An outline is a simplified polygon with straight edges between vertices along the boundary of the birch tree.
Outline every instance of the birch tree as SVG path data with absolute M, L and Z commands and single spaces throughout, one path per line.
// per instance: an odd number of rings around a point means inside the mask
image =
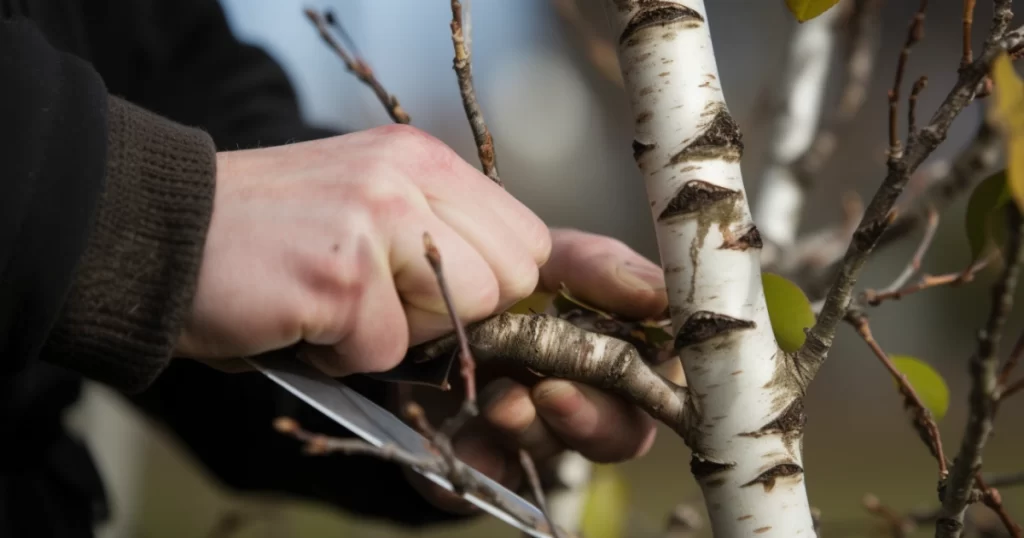
M 887 172 L 865 207 L 854 204 L 835 227 L 801 235 L 799 225 L 805 192 L 837 144 L 842 128 L 860 109 L 872 69 L 879 0 L 786 0 L 800 24 L 790 43 L 782 85 L 783 106 L 755 221 L 740 166 L 744 151 L 741 129 L 726 104 L 713 41 L 717 40 L 704 0 L 605 0 L 601 3 L 615 39 L 611 47 L 616 58 L 601 58 L 602 70 L 616 63 L 633 118 L 632 152 L 647 195 L 670 303 L 668 319 L 630 321 L 590 308 L 564 290 L 544 312 L 508 311 L 466 326 L 453 316 L 455 333 L 410 349 L 406 364 L 443 364 L 456 351 L 464 384 L 464 404 L 458 414 L 436 430 L 410 400 L 401 411 L 445 452 L 446 441 L 475 411 L 474 366 L 500 360 L 545 375 L 575 380 L 616 393 L 673 429 L 689 447 L 689 468 L 700 488 L 715 537 L 814 536 L 819 528 L 805 488 L 809 473 L 803 464 L 804 394 L 828 355 L 840 323 L 850 324 L 896 381 L 915 428 L 936 463 L 941 506 L 926 514 L 895 514 L 871 496 L 864 506 L 892 523 L 893 535 L 901 537 L 909 525 L 934 524 L 937 538 L 963 535 L 968 504 L 980 503 L 996 514 L 1009 536 L 1020 536 L 1020 528 L 1004 510 L 995 484 L 1011 485 L 1024 480 L 981 475 L 981 457 L 1000 401 L 1024 388 L 1011 374 L 1024 350 L 1024 335 L 1001 366 L 999 347 L 1024 257 L 1024 86 L 1011 64 L 1024 47 L 1024 28 L 1010 30 L 1011 0 L 993 0 L 994 14 L 977 55 L 972 49 L 975 0 L 963 0 L 963 50 L 956 82 L 926 122 L 918 124 L 917 99 L 928 83 L 924 76 L 906 83 L 910 53 L 923 39 L 928 0 L 920 0 L 909 25 L 889 94 Z M 991 312 L 979 329 L 977 351 L 967 367 L 972 383 L 968 426 L 954 458 L 948 460 L 934 416 L 937 405 L 917 393 L 928 370 L 912 358 L 890 356 L 870 332 L 870 308 L 937 286 L 969 283 L 982 268 L 999 264 L 999 274 L 991 291 Z M 500 186 L 495 146 L 473 88 L 469 31 L 462 3 L 452 0 L 453 66 L 483 172 Z M 965 270 L 949 275 L 921 275 L 921 261 L 930 244 L 942 209 L 970 192 L 967 228 L 974 252 Z M 856 289 L 860 273 L 872 252 L 912 232 L 921 232 L 920 245 L 905 270 L 885 290 Z M 312 445 L 316 452 L 369 453 L 458 478 L 458 465 L 445 456 L 429 462 L 317 436 L 282 418 L 277 429 Z M 955 119 L 969 104 L 980 99 L 992 100 L 973 140 L 951 161 L 917 170 L 944 140 Z M 306 11 L 320 33 L 354 74 L 369 85 L 397 123 L 412 120 L 366 65 L 333 38 L 330 18 Z M 833 114 L 822 114 L 828 65 L 843 65 L 843 88 Z M 445 291 L 442 256 L 426 241 L 426 257 Z M 831 61 L 839 26 L 848 27 L 845 62 Z M 525 452 L 522 461 L 540 506 L 546 509 L 539 481 Z M 686 382 L 664 375 L 657 366 L 681 360 Z M 682 537 L 691 518 L 678 516 L 668 532 Z M 786 320 L 771 314 L 779 301 L 789 302 Z M 912 181 L 921 182 L 915 196 L 901 197 Z M 1008 158 L 1005 172 L 996 167 L 1000 152 Z M 461 483 L 469 491 L 485 488 L 482 484 Z

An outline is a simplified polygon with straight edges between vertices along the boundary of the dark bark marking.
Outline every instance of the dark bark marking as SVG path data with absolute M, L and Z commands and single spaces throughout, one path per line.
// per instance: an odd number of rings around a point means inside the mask
M 749 230 L 739 237 L 732 240 L 725 241 L 720 248 L 723 249 L 745 251 L 751 248 L 759 249 L 763 248 L 763 243 L 761 235 L 755 225 L 751 225 Z
M 737 370 L 733 372 L 732 371 L 730 375 L 735 376 L 740 374 L 743 373 L 743 370 Z
M 647 122 L 653 117 L 653 113 L 650 111 L 645 111 L 638 115 L 636 119 L 636 124 L 642 124 Z
M 713 338 L 730 334 L 737 331 L 756 328 L 756 324 L 752 321 L 739 319 L 709 311 L 697 311 L 686 320 L 675 338 L 675 349 L 680 350 L 688 346 L 705 342 Z
M 737 521 L 742 521 L 748 519 L 750 519 L 754 516 L 747 514 L 749 515 L 739 516 L 741 517 L 737 518 Z
M 721 187 L 702 180 L 690 180 L 681 187 L 670 201 L 657 220 L 662 221 L 679 216 L 693 214 L 708 210 L 714 205 L 727 200 L 731 201 L 739 197 L 740 193 L 737 191 Z
M 720 159 L 730 162 L 739 161 L 742 156 L 743 148 L 742 133 L 723 103 L 714 103 L 710 109 L 701 115 L 713 115 L 704 132 L 682 150 L 670 159 L 669 166 L 691 161 L 700 160 Z
M 790 454 L 795 456 L 794 449 L 795 442 L 800 439 L 807 420 L 803 404 L 802 397 L 798 397 L 776 418 L 756 431 L 738 434 L 742 436 L 757 438 L 769 435 L 780 435 L 783 442 Z
M 707 479 L 713 476 L 727 471 L 735 467 L 734 463 L 717 462 L 703 457 L 696 453 L 692 453 L 690 463 L 691 472 L 696 479 L 700 480 Z
M 632 143 L 633 156 L 635 160 L 639 160 L 644 154 L 652 150 L 656 147 L 656 143 L 646 144 L 634 139 Z
M 764 526 L 766 527 L 761 527 L 754 530 L 753 532 L 756 534 L 761 534 L 769 531 L 773 527 L 769 526 Z
M 719 478 L 713 479 L 705 482 L 705 487 L 710 488 L 714 488 L 719 487 L 725 484 L 725 478 Z
M 704 22 L 704 19 L 696 10 L 670 2 L 658 1 L 644 2 L 644 3 L 627 24 L 620 37 L 619 43 L 631 46 L 640 42 L 636 35 L 645 29 L 655 27 L 662 27 L 681 22 L 688 28 L 693 28 Z
M 654 92 L 656 87 L 652 86 L 648 86 L 639 90 L 638 94 L 641 96 L 644 96 Z
M 766 471 L 753 480 L 743 485 L 742 487 L 749 487 L 758 484 L 763 485 L 765 492 L 771 492 L 775 485 L 777 479 L 793 476 L 797 476 L 803 473 L 803 469 L 798 465 L 790 463 L 786 463 L 777 465 Z

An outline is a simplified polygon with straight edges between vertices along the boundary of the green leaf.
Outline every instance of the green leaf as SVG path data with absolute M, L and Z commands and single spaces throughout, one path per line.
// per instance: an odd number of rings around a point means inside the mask
M 812 327 L 815 322 L 815 317 L 809 301 L 801 289 L 795 284 L 783 277 L 772 273 L 762 272 L 762 280 L 769 314 L 774 334 L 781 348 L 785 351 L 791 352 L 799 349 L 803 344 L 806 338 L 805 329 Z
M 993 83 L 993 104 L 988 112 L 990 121 L 1003 133 L 1006 143 L 1007 169 L 1007 181 L 1010 192 L 1018 208 L 1024 212 L 1024 81 L 1017 74 L 1012 62 L 1006 52 L 1002 52 L 994 61 L 991 71 Z
M 1007 235 L 1005 216 L 1005 209 L 1011 198 L 1007 185 L 1007 173 L 1003 171 L 995 174 L 984 180 L 975 187 L 968 202 L 965 217 L 965 229 L 971 249 L 972 262 L 977 261 L 993 247 L 1001 247 L 1005 242 Z
M 624 538 L 630 502 L 628 487 L 625 479 L 614 465 L 595 465 L 584 504 L 580 529 L 581 535 L 590 538 Z
M 824 13 L 838 3 L 838 0 L 786 0 L 787 7 L 800 23 L 810 20 Z
M 929 410 L 936 420 L 941 420 L 946 414 L 949 404 L 949 390 L 942 376 L 928 364 L 921 360 L 913 357 L 900 355 L 891 355 L 890 359 L 896 369 L 906 377 L 908 382 L 914 390 L 924 406 Z

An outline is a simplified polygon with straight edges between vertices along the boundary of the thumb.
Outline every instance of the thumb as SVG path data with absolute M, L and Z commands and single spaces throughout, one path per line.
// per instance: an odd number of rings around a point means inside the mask
M 646 318 L 656 316 L 664 312 L 668 303 L 663 271 L 660 267 L 616 239 L 571 229 L 552 229 L 552 256 L 540 271 L 540 283 L 545 291 L 557 291 L 562 283 L 576 296 L 595 307 L 629 318 Z

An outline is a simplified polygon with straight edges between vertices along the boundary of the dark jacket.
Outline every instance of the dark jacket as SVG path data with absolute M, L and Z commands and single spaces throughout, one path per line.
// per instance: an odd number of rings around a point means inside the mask
M 358 457 L 310 458 L 301 454 L 300 446 L 270 429 L 274 416 L 294 415 L 311 428 L 343 436 L 347 433 L 257 374 L 224 374 L 187 360 L 170 361 L 172 345 L 190 305 L 212 205 L 216 150 L 275 145 L 334 134 L 304 124 L 286 74 L 262 50 L 235 41 L 216 0 L 0 0 L 0 457 L 0 537 L 88 537 L 93 523 L 109 512 L 101 483 L 86 449 L 61 427 L 62 416 L 78 397 L 82 375 L 124 391 L 144 412 L 167 425 L 213 474 L 229 486 L 245 491 L 274 491 L 327 502 L 356 513 L 417 525 L 452 518 L 431 507 L 405 483 L 397 466 Z M 363 391 L 379 399 L 382 387 L 367 383 Z

